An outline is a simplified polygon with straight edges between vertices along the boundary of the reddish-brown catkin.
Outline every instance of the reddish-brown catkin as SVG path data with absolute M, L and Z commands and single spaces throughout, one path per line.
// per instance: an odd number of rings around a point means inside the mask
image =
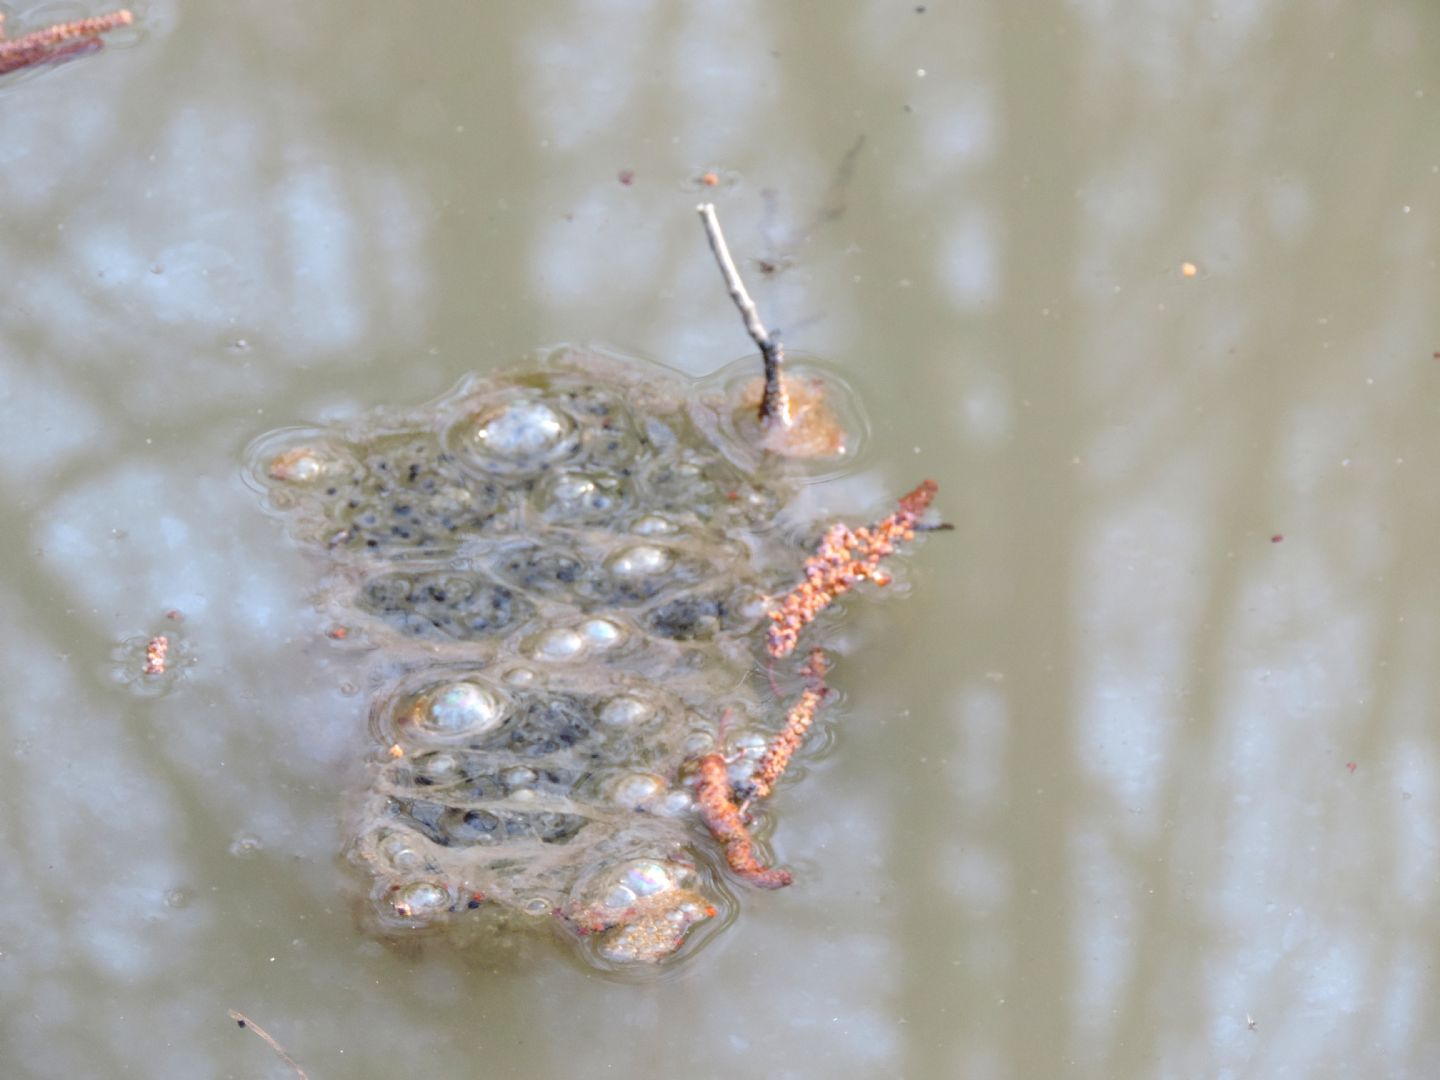
M 757 887 L 773 889 L 788 886 L 792 880 L 791 874 L 783 869 L 762 867 L 755 856 L 753 841 L 734 800 L 725 760 L 719 753 L 711 753 L 699 759 L 696 802 L 705 823 L 714 837 L 723 845 L 729 866 L 740 876 Z
M 800 697 L 787 713 L 785 726 L 771 741 L 757 764 L 756 771 L 749 783 L 753 798 L 766 798 L 772 791 L 774 784 L 783 773 L 796 750 L 800 747 L 820 705 L 829 692 L 823 680 L 829 664 L 822 650 L 817 647 L 812 650 L 803 672 L 807 679 L 807 685 Z
M 3 40 L 3 25 L 0 25 L 0 75 L 42 63 L 64 60 L 97 49 L 101 46 L 101 34 L 133 24 L 133 14 L 127 10 L 120 10 L 105 15 L 60 23 L 11 40 Z
M 874 525 L 853 530 L 842 524 L 836 524 L 827 531 L 818 550 L 804 565 L 805 579 L 776 602 L 769 612 L 771 623 L 766 637 L 769 656 L 778 659 L 788 656 L 796 647 L 800 632 L 832 601 L 866 579 L 881 585 L 889 584 L 890 574 L 879 565 L 901 542 L 913 539 L 916 524 L 933 499 L 939 487 L 934 481 L 926 480 L 900 500 L 896 511 Z

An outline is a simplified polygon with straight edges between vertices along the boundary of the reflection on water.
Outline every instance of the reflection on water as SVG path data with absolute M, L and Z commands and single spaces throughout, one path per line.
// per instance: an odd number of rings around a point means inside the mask
M 439 1076 L 754 1071 L 797 1076 L 1426 1075 L 1435 1056 L 1436 744 L 1433 389 L 1440 128 L 1434 122 L 1440 17 L 1427 4 L 1079 4 L 659 5 L 578 1 L 427 12 L 262 6 L 144 10 L 138 43 L 0 85 L 0 399 L 4 406 L 3 726 L 12 764 L 0 800 L 0 986 L 6 1075 L 288 1075 L 226 1009 L 252 1015 L 315 1077 L 386 1075 L 420 1066 Z M 474 955 L 386 949 L 357 930 L 334 809 L 365 747 L 362 672 L 302 597 L 314 571 L 255 511 L 239 477 L 239 449 L 263 429 L 353 415 L 363 402 L 418 400 L 556 340 L 611 342 L 700 374 L 724 366 L 745 346 L 693 221 L 693 177 L 713 166 L 735 177 L 715 194 L 743 266 L 769 321 L 854 383 L 875 422 L 868 469 L 822 493 L 843 514 L 934 474 L 957 532 L 930 543 L 903 602 L 853 605 L 866 648 L 840 657 L 833 746 L 802 761 L 811 775 L 777 794 L 777 852 L 798 883 L 760 900 L 680 978 L 657 986 L 613 987 L 533 944 Z M 164 629 L 176 609 L 190 666 L 163 693 L 140 695 L 114 676 L 116 647 Z M 861 134 L 839 217 L 822 214 Z

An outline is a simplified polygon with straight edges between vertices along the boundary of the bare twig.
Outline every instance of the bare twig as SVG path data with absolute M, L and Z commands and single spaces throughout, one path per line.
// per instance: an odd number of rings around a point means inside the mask
M 732 258 L 720 227 L 713 204 L 705 203 L 697 207 L 710 244 L 733 302 L 742 315 L 747 332 L 761 349 L 765 371 L 765 388 L 758 413 L 763 426 L 777 425 L 788 428 L 793 423 L 788 395 L 782 381 L 783 349 L 778 338 L 767 331 L 760 319 L 755 305 L 745 287 Z
M 308 1080 L 308 1076 L 304 1070 L 284 1049 L 270 1034 L 243 1014 L 231 1008 L 228 1013 L 231 1019 L 236 1021 L 239 1027 L 252 1029 L 281 1059 L 287 1065 L 294 1070 L 299 1080 Z

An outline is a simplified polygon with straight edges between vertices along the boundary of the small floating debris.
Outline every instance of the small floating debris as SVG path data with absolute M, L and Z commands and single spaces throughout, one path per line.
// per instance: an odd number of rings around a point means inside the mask
M 148 640 L 146 647 L 145 662 L 141 673 L 148 676 L 164 675 L 167 665 L 167 656 L 170 644 L 167 635 L 157 635 Z

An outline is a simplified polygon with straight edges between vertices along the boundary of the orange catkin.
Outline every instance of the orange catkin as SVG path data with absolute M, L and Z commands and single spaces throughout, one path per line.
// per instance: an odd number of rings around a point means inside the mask
M 819 647 L 812 649 L 807 666 L 802 670 L 808 682 L 799 699 L 787 712 L 785 726 L 768 744 L 749 783 L 750 798 L 765 798 L 770 794 L 774 784 L 786 769 L 792 756 L 802 743 L 820 705 L 829 692 L 823 680 L 829 663 Z
M 792 880 L 791 874 L 783 869 L 762 867 L 755 856 L 753 842 L 739 809 L 733 800 L 725 759 L 719 753 L 711 753 L 699 759 L 696 802 L 704 822 L 714 837 L 723 845 L 728 865 L 741 877 L 757 887 L 772 889 L 788 886 Z
M 896 511 L 874 525 L 853 530 L 842 524 L 836 524 L 827 531 L 818 550 L 804 565 L 805 579 L 776 602 L 769 613 L 771 624 L 767 637 L 768 652 L 772 658 L 779 659 L 789 655 L 797 645 L 800 632 L 832 601 L 866 579 L 885 586 L 890 580 L 890 574 L 880 566 L 881 560 L 892 553 L 898 543 L 913 539 L 916 524 L 935 496 L 939 485 L 927 479 L 900 500 Z

